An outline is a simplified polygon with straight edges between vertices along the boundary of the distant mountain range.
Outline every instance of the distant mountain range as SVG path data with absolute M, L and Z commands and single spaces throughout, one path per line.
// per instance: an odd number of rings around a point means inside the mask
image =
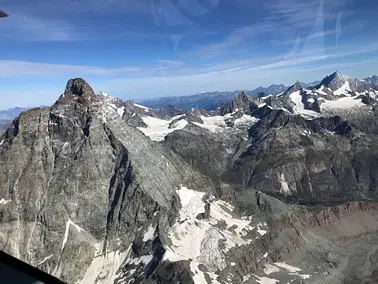
M 0 110 L 0 120 L 12 120 L 17 117 L 20 113 L 28 109 L 26 108 L 16 107 L 5 110 Z
M 207 110 L 215 109 L 215 108 L 228 102 L 234 97 L 242 91 L 237 90 L 236 91 L 212 92 L 204 92 L 193 95 L 187 96 L 180 96 L 162 97 L 154 99 L 138 100 L 137 102 L 145 106 L 153 108 L 161 108 L 173 105 L 185 110 L 193 108 L 201 108 Z M 277 95 L 284 92 L 288 87 L 282 84 L 273 84 L 268 87 L 263 87 L 261 86 L 253 90 L 244 90 L 244 94 L 252 96 L 263 97 L 267 95 Z M 315 86 L 320 83 L 320 81 L 316 81 L 311 83 L 300 83 L 302 87 L 306 88 L 310 88 Z
M 372 76 L 371 76 L 367 78 L 364 79 L 364 81 L 370 84 L 377 85 L 378 83 L 378 76 L 374 75 Z
M 0 134 L 6 130 L 14 119 L 22 112 L 28 109 L 24 108 L 18 107 L 16 107 L 5 110 L 0 110 Z

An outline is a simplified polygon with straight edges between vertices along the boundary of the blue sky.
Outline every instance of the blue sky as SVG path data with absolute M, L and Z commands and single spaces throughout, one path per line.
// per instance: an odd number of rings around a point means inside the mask
M 36 0 L 0 0 L 0 8 L 11 16 L 0 20 L 0 109 L 16 106 L 51 105 L 63 91 L 68 79 L 78 77 L 86 79 L 97 92 L 104 91 L 112 95 L 127 99 L 148 98 L 163 96 L 188 95 L 205 91 L 247 89 L 278 83 L 290 84 L 298 80 L 306 82 L 317 80 L 337 70 L 353 77 L 363 78 L 377 73 L 378 53 L 378 2 L 369 0 L 273 0 L 261 1 L 239 0 Z

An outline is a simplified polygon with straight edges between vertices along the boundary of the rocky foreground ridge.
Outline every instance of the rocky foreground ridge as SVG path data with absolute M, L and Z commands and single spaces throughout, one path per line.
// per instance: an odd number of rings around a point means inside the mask
M 37 108 L 23 112 L 0 138 L 0 249 L 69 283 L 376 283 L 377 265 L 375 260 L 378 224 L 376 196 L 377 192 L 376 90 L 372 84 L 359 82 L 336 72 L 311 89 L 295 84 L 279 96 L 251 97 L 241 93 L 230 102 L 212 111 L 193 109 L 185 111 L 175 108 L 153 109 L 112 97 L 104 93 L 95 94 L 87 82 L 79 78 L 69 80 L 64 92 L 51 108 Z

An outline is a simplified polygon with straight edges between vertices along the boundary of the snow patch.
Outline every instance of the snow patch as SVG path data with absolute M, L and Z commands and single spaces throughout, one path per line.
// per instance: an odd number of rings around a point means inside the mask
M 147 112 L 149 112 L 149 108 L 135 103 L 133 105 L 136 107 L 143 109 Z
M 151 224 L 148 229 L 144 235 L 143 240 L 143 242 L 145 242 L 154 238 L 155 232 L 155 226 L 154 228 Z
M 13 200 L 7 200 L 3 198 L 1 198 L 0 201 L 0 205 L 5 205 L 11 202 Z
M 344 95 L 350 96 L 349 92 L 351 92 L 351 89 L 348 81 L 346 81 L 341 88 L 340 88 L 333 92 L 333 94 L 337 96 Z
M 273 265 L 269 264 L 265 264 L 264 273 L 267 275 L 269 275 L 273 273 L 277 273 L 281 271 L 282 269 L 287 271 L 289 275 L 301 277 L 303 279 L 308 279 L 312 276 L 311 275 L 305 274 L 300 274 L 301 269 L 297 267 L 293 266 L 283 262 L 275 262 Z
M 37 266 L 41 265 L 48 260 L 53 257 L 53 254 L 50 255 L 46 257 L 41 261 L 37 264 Z
M 257 232 L 262 236 L 266 234 L 268 232 L 265 230 L 260 228 L 264 225 L 261 223 L 260 222 L 257 226 Z
M 83 279 L 78 283 L 83 284 L 91 284 L 95 283 L 100 284 L 113 283 L 118 275 L 117 270 L 121 267 L 122 263 L 125 259 L 129 253 L 131 245 L 128 250 L 122 253 L 118 251 L 110 252 L 105 255 L 95 257 L 89 267 Z M 97 246 L 101 246 L 100 242 Z
M 231 119 L 235 112 L 231 114 L 227 114 L 223 116 L 211 116 L 207 117 L 205 116 L 201 116 L 201 118 L 204 124 L 195 122 L 193 123 L 198 126 L 209 130 L 210 132 L 215 133 L 219 133 L 224 131 L 227 127 L 226 120 Z M 251 125 L 259 121 L 259 119 L 249 115 L 243 114 L 242 117 L 235 119 L 234 123 L 236 127 L 238 127 L 242 125 Z
M 183 115 L 179 115 L 174 117 L 169 120 L 165 120 L 149 116 L 142 117 L 142 120 L 147 124 L 147 128 L 141 127 L 137 127 L 137 128 L 152 140 L 155 141 L 163 141 L 166 135 L 176 130 L 182 129 L 183 128 L 187 125 L 187 121 L 185 119 L 184 122 L 180 122 L 181 120 L 175 123 L 173 128 L 169 128 L 170 123 L 175 120 L 181 117 L 183 117 Z
M 62 244 L 62 246 L 61 250 L 63 251 L 63 250 L 68 239 L 70 226 L 72 225 L 76 228 L 79 233 L 84 230 L 73 222 L 72 222 L 70 218 L 68 218 L 68 221 L 66 223 L 66 227 L 64 237 Z
M 237 119 L 234 121 L 236 126 L 248 124 L 253 124 L 260 120 L 259 119 L 249 115 L 243 114 L 243 116 L 242 117 Z
M 274 95 L 271 94 L 261 97 L 262 100 L 264 100 L 268 98 L 273 96 Z
M 298 272 L 302 270 L 301 269 L 297 267 L 287 264 L 283 262 L 275 262 L 277 263 L 273 263 L 278 267 L 284 269 L 292 273 Z
M 321 104 L 321 109 L 322 111 L 326 110 L 339 109 L 347 109 L 355 107 L 361 107 L 366 106 L 362 101 L 361 99 L 358 99 L 354 97 L 345 97 L 335 100 L 325 100 L 324 103 Z
M 205 195 L 205 193 L 189 189 L 186 187 L 182 187 L 177 192 L 179 196 L 181 204 L 181 208 L 177 222 L 172 227 L 169 233 L 169 237 L 173 244 L 167 248 L 163 260 L 176 261 L 191 259 L 190 267 L 194 275 L 194 279 L 195 283 L 207 283 L 204 274 L 199 268 L 200 263 L 206 267 L 212 279 L 212 283 L 217 283 L 215 272 L 223 269 L 227 266 L 225 262 L 225 254 L 229 249 L 238 245 L 248 244 L 252 240 L 246 240 L 242 237 L 254 228 L 249 225 L 251 218 L 237 218 L 227 211 L 233 209 L 232 205 L 220 200 L 216 200 L 211 196 L 210 210 L 209 219 L 204 219 L 200 220 L 196 218 L 198 214 L 205 213 L 205 202 L 202 200 Z M 215 226 L 219 221 L 223 221 L 226 225 L 228 229 L 223 230 Z M 225 244 L 220 247 L 220 243 Z
M 227 126 L 225 122 L 226 119 L 232 117 L 231 114 L 228 114 L 224 116 L 212 116 L 208 117 L 204 116 L 201 116 L 201 120 L 203 121 L 203 124 L 201 123 L 194 122 L 195 125 L 208 129 L 211 132 L 215 133 L 224 131 L 225 127 Z
M 120 117 L 122 117 L 124 113 L 125 109 L 125 108 L 123 105 L 122 107 L 117 109 L 117 112 Z
M 281 173 L 280 178 L 281 187 L 280 192 L 281 194 L 285 194 L 286 195 L 291 193 L 287 182 L 286 183 L 285 177 L 283 173 Z
M 3 139 L 0 143 L 1 146 L 5 140 Z
M 144 255 L 137 258 L 134 258 L 128 261 L 127 264 L 130 264 L 137 265 L 141 263 L 146 264 L 150 263 L 153 258 L 153 255 Z
M 266 104 L 267 103 L 260 103 L 259 105 L 258 103 L 258 108 L 264 107 Z
M 304 130 L 304 131 L 300 133 L 305 136 L 311 135 L 312 132 L 308 130 Z
M 265 263 L 264 274 L 269 275 L 273 273 L 276 273 L 280 271 L 279 267 L 267 263 L 266 265 Z
M 324 91 L 324 85 L 320 85 L 322 86 L 317 90 L 317 93 L 324 96 L 328 96 L 329 95 L 325 92 Z
M 278 280 L 270 278 L 264 277 L 260 277 L 256 275 L 252 275 L 258 279 L 256 281 L 260 284 L 274 284 L 279 282 Z
M 172 125 L 173 128 L 176 129 L 182 129 L 188 125 L 188 123 L 185 119 L 181 119 L 179 120 Z
M 294 111 L 299 114 L 306 116 L 315 117 L 319 116 L 319 114 L 317 112 L 310 110 L 305 109 L 305 107 L 302 101 L 302 98 L 300 90 L 295 92 L 291 93 L 289 97 L 294 105 Z

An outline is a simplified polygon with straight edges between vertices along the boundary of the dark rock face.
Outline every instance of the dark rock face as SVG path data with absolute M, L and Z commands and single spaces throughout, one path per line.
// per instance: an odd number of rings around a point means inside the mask
M 94 92 L 87 82 L 83 79 L 79 78 L 74 78 L 76 79 L 71 79 L 67 82 L 65 90 L 58 100 L 57 103 L 66 103 L 72 100 L 76 101 L 79 103 L 87 106 L 91 104 L 91 102 L 97 100 L 97 98 Z
M 371 162 L 372 158 L 367 159 L 367 150 L 374 156 L 378 153 L 375 144 L 376 138 L 364 138 L 354 126 L 338 117 L 313 119 L 309 121 L 297 116 L 290 116 L 281 111 L 272 111 L 267 117 L 262 119 L 251 128 L 249 134 L 251 145 L 235 162 L 231 168 L 224 173 L 223 181 L 248 187 L 257 190 L 271 193 L 276 196 L 289 196 L 307 200 L 353 200 L 367 197 L 376 198 L 377 190 L 376 178 Z M 370 177 L 366 177 L 361 168 L 369 169 Z
M 302 86 L 298 80 L 294 85 L 290 86 L 283 94 L 282 96 L 290 95 L 291 94 L 295 92 L 300 91 L 302 90 Z
M 84 79 L 80 78 L 75 78 L 77 79 L 70 79 L 67 83 L 66 88 L 64 92 L 65 95 L 69 95 L 86 96 L 92 96 L 95 94 L 90 86 Z
M 224 105 L 219 109 L 219 113 L 220 115 L 224 115 L 228 113 L 232 113 L 238 110 L 241 110 L 245 112 L 245 113 L 249 113 L 259 108 L 257 104 L 259 100 L 259 99 L 254 100 L 253 98 L 248 96 L 243 92 L 240 93 L 240 94 L 236 96 L 233 100 L 228 103 Z
M 364 81 L 359 80 L 351 78 L 338 72 L 334 72 L 334 73 L 324 78 L 317 87 L 317 88 L 321 86 L 322 85 L 329 88 L 334 91 L 340 88 L 344 85 L 345 82 L 348 82 L 351 89 L 353 91 L 361 92 L 372 88 L 371 84 Z
M 366 78 L 363 80 L 369 84 L 374 85 L 378 85 L 378 76 L 376 75 L 372 75 L 374 76 L 371 76 L 367 78 Z
M 128 125 L 116 112 L 105 106 L 100 97 L 95 97 L 91 88 L 83 80 L 69 80 L 65 94 L 50 108 L 41 108 L 25 111 L 14 122 L 2 137 L 0 164 L 1 227 L 0 241 L 1 249 L 69 283 L 75 283 L 81 279 L 112 279 L 112 275 L 106 266 L 99 265 L 94 272 L 88 274 L 87 269 L 94 265 L 99 258 L 105 264 L 110 254 L 127 256 L 128 248 L 153 222 L 159 225 L 160 230 L 166 231 L 168 227 L 174 220 L 180 205 L 177 199 L 176 190 L 183 184 L 192 188 L 211 189 L 212 183 L 191 168 L 177 156 L 163 148 L 156 145 L 136 129 Z M 157 251 L 159 245 L 148 247 L 137 245 L 132 249 L 135 255 L 141 254 L 162 255 L 163 251 Z M 151 262 L 150 274 L 157 268 Z M 106 121 L 101 114 L 105 110 Z
M 207 175 L 214 181 L 219 182 L 220 180 L 220 175 L 227 163 L 227 152 L 225 147 L 220 140 L 219 142 L 211 136 L 208 132 L 197 126 L 191 126 L 197 129 L 193 131 L 191 127 L 179 131 L 175 131 L 167 135 L 163 143 L 164 146 L 172 150 L 183 158 L 195 168 Z
M 175 116 L 179 115 L 184 114 L 184 111 L 177 107 L 172 105 L 168 105 L 167 107 L 158 109 L 152 110 L 154 116 L 163 119 L 169 119 Z

